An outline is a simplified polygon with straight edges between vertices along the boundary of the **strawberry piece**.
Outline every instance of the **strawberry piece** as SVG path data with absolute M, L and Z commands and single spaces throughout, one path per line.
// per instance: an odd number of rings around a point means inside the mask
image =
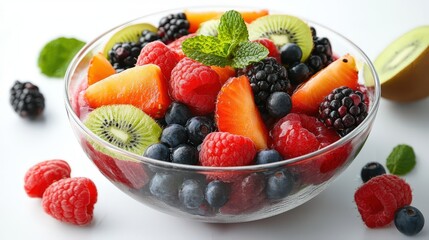
M 382 227 L 392 222 L 394 218 L 395 213 L 398 209 L 410 204 L 412 200 L 412 194 L 410 186 L 403 180 L 397 176 L 389 174 L 382 174 L 371 179 L 359 188 L 355 193 L 354 198 L 363 221 L 370 228 Z
M 232 215 L 241 214 L 247 212 L 253 212 L 261 208 L 263 204 L 265 197 L 265 185 L 264 176 L 260 174 L 254 173 L 245 177 L 237 178 L 234 182 L 230 183 L 230 196 L 228 201 L 220 209 L 221 214 L 234 214 Z
M 201 165 L 206 166 L 214 166 L 218 167 L 233 166 L 242 166 L 249 165 L 252 163 L 256 153 L 255 145 L 253 143 L 249 138 L 224 132 L 212 132 L 206 136 L 201 146 L 199 158 Z
M 88 178 L 79 177 L 77 178 L 72 178 L 62 179 L 54 183 L 48 187 L 43 195 L 42 201 L 42 205 L 45 212 L 55 218 L 61 221 L 77 225 L 86 225 L 90 223 L 93 218 L 93 213 L 94 205 L 97 201 L 97 190 L 95 184 Z
M 243 75 L 239 77 L 229 79 L 223 86 L 217 98 L 217 101 L 215 115 L 215 120 L 219 130 L 221 131 L 243 136 L 250 138 L 253 142 L 258 150 L 266 149 L 268 146 L 268 133 L 257 107 L 256 107 L 251 87 L 247 76 Z
M 113 67 L 110 62 L 106 59 L 102 53 L 99 53 L 94 55 L 90 61 L 88 70 L 87 75 L 88 85 L 92 85 L 92 84 L 101 80 L 107 77 L 116 73 L 115 69 Z
M 181 59 L 185 57 L 185 55 L 182 50 L 182 43 L 187 39 L 195 36 L 198 34 L 193 33 L 191 34 L 190 34 L 183 36 L 168 44 L 167 46 L 178 54 L 179 59 Z
M 188 58 L 182 58 L 172 71 L 170 82 L 170 92 L 172 97 L 178 101 L 187 104 L 196 115 L 205 115 L 214 111 L 216 97 L 221 87 L 218 74 L 213 70 L 211 68 L 193 60 Z
M 347 54 L 329 65 L 317 73 L 310 79 L 295 90 L 291 97 L 292 103 L 292 108 L 291 112 L 304 113 L 311 115 L 316 115 L 320 104 L 326 96 L 336 88 L 343 86 L 349 87 L 355 90 L 358 86 L 358 73 L 355 60 L 352 56 Z
M 166 111 L 171 102 L 168 93 L 167 83 L 158 65 L 151 64 L 133 67 L 108 77 L 103 80 L 93 84 L 88 87 L 85 92 L 85 99 L 87 100 L 89 107 L 94 108 L 106 105 L 119 104 L 131 104 L 141 109 L 147 114 L 154 118 L 158 119 L 164 117 Z
M 172 69 L 173 69 L 180 59 L 179 55 L 173 50 L 166 46 L 163 42 L 159 41 L 155 41 L 147 44 L 141 51 L 138 57 L 137 61 L 136 66 L 140 66 L 151 63 L 159 66 L 167 82 L 170 78 Z
M 272 57 L 276 59 L 279 63 L 281 62 L 280 58 L 280 54 L 278 49 L 276 45 L 270 39 L 266 38 L 261 38 L 253 41 L 253 42 L 257 42 L 261 44 L 268 49 L 269 52 L 268 57 Z
M 24 188 L 28 196 L 41 198 L 44 192 L 52 183 L 62 179 L 70 177 L 71 170 L 69 165 L 66 161 L 62 160 L 48 160 L 39 163 L 31 167 L 26 173 L 24 179 Z

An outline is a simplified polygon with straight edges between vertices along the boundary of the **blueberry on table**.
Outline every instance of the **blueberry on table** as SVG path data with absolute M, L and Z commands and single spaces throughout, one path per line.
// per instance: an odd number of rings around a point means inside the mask
M 288 171 L 284 169 L 276 172 L 269 176 L 267 180 L 266 187 L 266 194 L 268 199 L 273 199 L 275 200 L 280 199 L 285 197 L 292 191 L 294 184 L 294 180 L 292 174 Z
M 189 141 L 192 145 L 197 146 L 201 144 L 207 135 L 215 130 L 215 128 L 213 120 L 207 117 L 203 116 L 196 116 L 188 120 L 186 124 L 186 128 L 188 132 Z
M 178 124 L 171 124 L 166 127 L 163 131 L 161 135 L 161 142 L 166 144 L 172 148 L 176 147 L 180 144 L 185 143 L 187 142 L 188 138 L 187 132 L 185 127 Z
M 380 163 L 376 162 L 369 162 L 362 168 L 361 173 L 361 177 L 364 183 L 368 181 L 372 178 L 376 176 L 381 175 L 386 173 L 385 169 Z
M 170 151 L 169 147 L 164 144 L 160 143 L 156 143 L 149 146 L 145 151 L 143 155 L 145 157 L 146 157 L 163 161 L 167 161 L 167 162 L 171 161 L 170 158 Z
M 183 182 L 179 191 L 179 198 L 181 202 L 186 208 L 191 209 L 195 209 L 197 208 L 203 203 L 204 199 L 204 189 L 202 184 L 197 181 L 193 179 L 188 179 Z
M 395 214 L 394 223 L 397 229 L 402 233 L 409 236 L 415 235 L 421 231 L 424 225 L 425 220 L 423 214 L 416 208 L 412 206 L 405 206 L 405 207 L 398 209 Z
M 264 164 L 276 162 L 280 161 L 283 159 L 280 154 L 276 150 L 272 149 L 267 149 L 269 150 L 263 150 L 257 153 L 256 157 L 255 158 L 255 164 Z
M 228 185 L 227 184 L 223 182 L 218 180 L 214 180 L 207 185 L 205 192 L 205 197 L 208 203 L 214 208 L 219 208 L 223 206 L 229 199 L 229 194 L 230 190 Z
M 196 165 L 198 162 L 198 150 L 194 147 L 187 144 L 181 144 L 173 150 L 171 156 L 171 160 L 173 163 L 177 163 L 191 165 Z
M 192 114 L 188 107 L 184 104 L 178 102 L 175 102 L 171 103 L 166 112 L 165 119 L 165 121 L 168 125 L 173 124 L 178 124 L 184 126 L 185 126 L 186 122 L 192 117 Z

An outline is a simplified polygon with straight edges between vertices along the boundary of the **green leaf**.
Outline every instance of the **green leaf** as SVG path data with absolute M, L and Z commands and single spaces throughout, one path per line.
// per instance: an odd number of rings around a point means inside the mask
M 211 36 L 196 36 L 185 40 L 182 44 L 182 49 L 186 56 L 202 63 L 209 66 L 214 65 L 223 67 L 231 64 L 231 60 L 227 57 L 229 57 L 229 43 L 220 42 L 218 38 Z
M 268 49 L 261 44 L 260 43 L 252 42 L 241 42 L 237 47 L 234 52 L 234 55 L 232 63 L 232 67 L 237 68 L 243 68 L 252 63 L 261 61 L 263 59 L 267 57 L 269 53 Z
M 404 144 L 400 144 L 394 148 L 388 157 L 386 163 L 386 165 L 388 169 L 391 174 L 400 175 L 404 175 L 411 171 L 414 167 L 416 163 L 416 157 L 413 149 L 411 146 Z
M 60 37 L 49 42 L 44 46 L 39 54 L 38 61 L 38 65 L 41 70 L 41 72 L 49 77 L 55 77 L 60 78 L 64 77 L 66 71 L 69 64 L 78 51 L 85 45 L 85 42 L 74 38 L 70 38 Z
M 220 41 L 233 43 L 231 44 L 236 45 L 242 42 L 248 41 L 248 33 L 246 25 L 240 13 L 231 9 L 230 11 L 225 12 L 222 16 L 220 20 L 220 24 L 218 28 L 218 37 Z

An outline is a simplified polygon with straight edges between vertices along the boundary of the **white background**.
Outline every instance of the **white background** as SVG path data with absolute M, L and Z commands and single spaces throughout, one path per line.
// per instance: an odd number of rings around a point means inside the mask
M 84 154 L 74 137 L 68 122 L 63 102 L 63 79 L 50 79 L 42 75 L 37 67 L 37 56 L 42 46 L 48 41 L 60 36 L 76 37 L 88 41 L 122 22 L 156 11 L 172 8 L 207 5 L 209 1 L 196 0 L 180 1 L 159 0 L 155 1 L 84 1 L 0 0 L 0 144 L 2 154 L 0 158 L 0 239 L 132 239 L 331 239 L 406 239 L 393 225 L 377 230 L 368 229 L 362 223 L 353 200 L 354 191 L 361 183 L 359 176 L 361 166 L 370 161 L 378 161 L 383 163 L 394 146 L 401 143 L 406 143 L 414 147 L 418 162 L 416 168 L 404 178 L 413 188 L 413 204 L 421 210 L 428 220 L 427 225 L 415 239 L 429 239 L 429 195 L 427 186 L 429 182 L 428 124 L 429 114 L 429 99 L 409 104 L 396 104 L 383 99 L 371 134 L 361 153 L 346 171 L 324 192 L 309 202 L 291 211 L 268 219 L 242 224 L 208 224 L 189 221 L 157 212 L 137 202 L 121 192 L 102 176 Z M 374 1 L 370 0 L 342 1 L 286 1 L 249 0 L 243 1 L 217 0 L 216 5 L 232 4 L 275 9 L 310 19 L 331 27 L 355 42 L 373 59 L 393 39 L 414 27 L 429 23 L 429 1 Z M 37 162 L 55 158 L 66 159 L 72 167 L 72 175 L 90 177 L 98 187 L 99 200 L 95 207 L 94 220 L 90 226 L 81 227 L 60 223 L 43 212 L 39 199 L 28 198 L 23 189 L 23 178 L 27 169 Z M 20 119 L 12 110 L 9 104 L 9 89 L 16 79 L 32 81 L 39 86 L 46 99 L 46 107 L 43 119 L 33 122 Z

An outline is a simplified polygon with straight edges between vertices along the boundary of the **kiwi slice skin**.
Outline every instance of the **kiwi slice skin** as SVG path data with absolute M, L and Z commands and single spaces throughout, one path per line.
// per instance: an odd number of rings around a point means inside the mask
M 196 35 L 213 36 L 217 36 L 218 34 L 218 27 L 220 23 L 220 20 L 218 19 L 212 19 L 214 20 L 209 20 L 205 22 L 201 23 L 196 33 L 198 34 Z
M 304 62 L 310 55 L 313 48 L 313 40 L 311 30 L 308 24 L 299 18 L 294 16 L 288 15 L 274 14 L 258 18 L 249 25 L 248 24 L 249 38 L 251 40 L 255 40 L 261 38 L 267 38 L 272 40 L 276 45 L 279 50 L 283 45 L 290 43 L 294 43 L 298 45 L 301 49 L 303 54 L 302 55 L 301 62 Z
M 379 55 L 374 62 L 375 68 L 379 76 L 381 85 L 381 94 L 383 98 L 399 102 L 413 102 L 425 98 L 429 96 L 429 72 L 428 68 L 429 64 L 429 25 L 427 26 L 422 26 L 412 29 L 395 40 L 384 49 Z
M 162 131 L 161 127 L 148 115 L 143 112 L 142 110 L 132 105 L 122 104 L 116 105 L 108 105 L 100 107 L 89 113 L 84 122 L 86 127 L 102 139 L 120 148 L 138 155 L 142 155 L 148 146 L 158 142 Z M 94 148 L 99 151 L 115 158 L 123 160 L 131 160 L 129 159 L 124 159 L 124 156 L 118 153 L 112 151 L 102 146 L 94 141 L 90 141 Z
M 157 32 L 157 28 L 151 24 L 147 23 L 138 23 L 140 24 L 135 24 L 127 26 L 114 33 L 109 39 L 104 46 L 103 51 L 104 56 L 108 59 L 108 53 L 116 43 L 125 42 L 138 42 L 140 38 L 142 33 L 144 30 L 148 30 L 152 32 Z

